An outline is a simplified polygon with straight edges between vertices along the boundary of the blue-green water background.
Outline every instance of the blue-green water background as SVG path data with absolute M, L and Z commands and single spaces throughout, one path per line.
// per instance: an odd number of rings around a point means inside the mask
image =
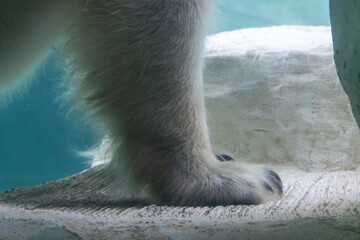
M 0 192 L 16 187 L 25 187 L 61 178 L 78 172 L 88 167 L 84 158 L 76 156 L 76 150 L 86 150 L 99 141 L 97 134 L 90 130 L 89 126 L 85 127 L 76 117 L 66 117 L 66 110 L 61 108 L 56 96 L 60 96 L 59 83 L 62 77 L 61 64 L 57 63 L 54 57 L 50 57 L 47 64 L 38 72 L 36 79 L 22 95 L 15 94 L 10 101 L 0 100 Z M 217 9 L 210 33 L 214 33 L 250 27 L 259 27 L 277 25 L 330 25 L 329 19 L 328 0 L 222 0 L 217 2 Z

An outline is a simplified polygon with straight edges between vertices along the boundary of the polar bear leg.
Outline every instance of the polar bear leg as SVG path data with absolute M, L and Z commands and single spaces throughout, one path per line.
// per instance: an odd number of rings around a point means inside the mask
M 56 40 L 62 37 L 64 44 L 64 57 L 73 92 L 77 101 L 85 106 L 96 120 L 102 123 L 112 143 L 113 157 L 108 169 L 116 172 L 122 170 L 129 175 L 137 187 L 148 190 L 155 200 L 163 203 L 185 205 L 255 204 L 278 197 L 282 190 L 280 178 L 274 172 L 260 167 L 250 166 L 234 161 L 218 161 L 211 149 L 206 122 L 204 100 L 202 86 L 202 56 L 206 22 L 211 8 L 209 0 L 122 0 L 56 1 L 36 0 L 32 1 L 22 0 L 0 1 L 0 25 L 9 27 L 0 34 L 0 49 L 6 52 L 0 58 L 0 77 L 3 85 L 18 78 L 12 71 L 16 66 L 20 69 L 31 68 L 33 58 L 41 58 Z M 10 19 L 16 24 L 7 25 Z M 18 13 L 24 14 L 24 18 L 19 18 Z
M 211 149 L 206 122 L 202 82 L 202 58 L 206 23 L 211 7 L 210 0 L 194 0 L 174 1 L 162 0 L 152 1 L 146 0 L 96 1 L 88 1 L 86 9 L 78 19 L 72 32 L 71 38 L 66 48 L 66 56 L 73 56 L 68 65 L 78 77 L 76 85 L 81 99 L 92 111 L 95 119 L 99 119 L 103 124 L 114 146 L 113 150 L 114 154 L 110 168 L 121 166 L 137 186 L 147 189 L 155 199 L 164 203 L 186 205 L 245 204 L 256 204 L 280 196 L 282 189 L 280 178 L 273 172 L 263 168 L 245 165 L 235 161 L 219 162 Z

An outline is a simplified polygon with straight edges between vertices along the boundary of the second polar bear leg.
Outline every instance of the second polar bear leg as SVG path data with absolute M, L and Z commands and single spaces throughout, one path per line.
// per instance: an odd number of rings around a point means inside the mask
M 77 77 L 76 84 L 80 99 L 91 109 L 94 117 L 102 122 L 112 142 L 114 155 L 110 166 L 121 166 L 130 176 L 136 186 L 147 189 L 155 199 L 164 203 L 183 205 L 251 204 L 256 204 L 281 196 L 282 188 L 280 179 L 274 172 L 260 167 L 247 165 L 235 161 L 219 162 L 211 149 L 206 121 L 202 81 L 202 62 L 206 23 L 211 9 L 211 0 L 187 0 L 179 1 L 159 0 L 155 1 L 145 0 L 99 1 L 92 0 L 87 3 L 86 8 L 77 19 L 71 30 L 71 37 L 65 47 L 66 53 L 69 58 L 68 65 Z

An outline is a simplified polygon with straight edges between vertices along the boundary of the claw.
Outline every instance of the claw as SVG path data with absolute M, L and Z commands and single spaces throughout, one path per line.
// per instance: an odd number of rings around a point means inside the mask
M 233 160 L 235 159 L 230 156 L 225 154 L 220 154 L 222 155 L 216 155 L 217 160 L 222 161 L 220 162 L 229 161 L 235 161 Z
M 283 187 L 281 179 L 278 174 L 271 170 L 267 169 L 265 169 L 267 174 L 268 174 L 268 179 L 275 185 L 278 190 L 280 194 L 281 196 L 283 192 Z M 265 187 L 266 188 L 268 189 L 269 188 Z

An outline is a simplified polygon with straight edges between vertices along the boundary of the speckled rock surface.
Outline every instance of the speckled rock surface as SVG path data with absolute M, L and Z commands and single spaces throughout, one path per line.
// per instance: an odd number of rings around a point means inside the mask
M 261 205 L 253 206 L 181 207 L 151 205 L 142 198 L 137 198 L 122 194 L 119 188 L 113 189 L 112 184 L 115 176 L 103 176 L 103 166 L 97 166 L 79 174 L 65 179 L 41 185 L 31 188 L 19 188 L 0 195 L 0 239 L 138 239 L 327 239 L 360 239 L 360 172 L 351 171 L 333 172 L 317 172 L 307 173 L 297 169 L 281 167 L 277 169 L 284 182 L 284 195 L 281 199 Z
M 266 28 L 248 29 L 222 33 L 209 37 L 207 43 L 205 76 L 205 89 L 208 118 L 213 145 L 219 148 L 220 152 L 227 151 L 238 159 L 253 162 L 291 163 L 305 170 L 356 170 L 360 164 L 360 132 L 352 114 L 349 102 L 337 75 L 333 57 L 331 29 L 326 27 L 281 26 Z
M 349 0 L 345 1 L 341 0 L 330 0 L 330 10 L 332 30 L 334 44 L 335 60 L 339 76 L 343 87 L 349 97 L 354 115 L 360 127 L 360 1 L 356 0 Z

